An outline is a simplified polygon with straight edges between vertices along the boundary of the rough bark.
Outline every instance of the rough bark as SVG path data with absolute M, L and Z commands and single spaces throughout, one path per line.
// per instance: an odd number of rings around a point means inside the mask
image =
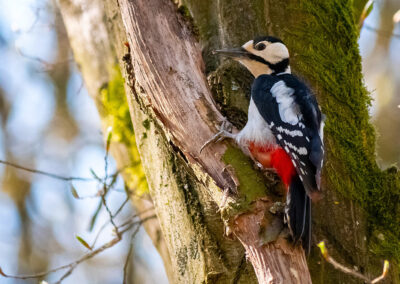
M 205 190 L 213 197 L 214 204 L 221 204 L 221 194 L 223 189 L 230 190 L 232 194 L 240 190 L 240 181 L 234 172 L 228 170 L 222 155 L 228 150 L 224 144 L 209 145 L 200 155 L 199 148 L 215 133 L 214 122 L 220 124 L 222 119 L 212 99 L 203 70 L 203 63 L 199 46 L 195 43 L 193 35 L 183 20 L 176 12 L 176 6 L 169 0 L 138 1 L 120 1 L 121 12 L 131 49 L 132 74 L 133 96 L 151 109 L 169 139 L 181 154 L 187 165 L 200 182 L 206 186 Z M 240 231 L 241 241 L 244 245 L 249 261 L 253 264 L 259 283 L 278 283 L 282 281 L 289 283 L 311 283 L 303 249 L 294 249 L 283 238 L 280 246 L 264 245 L 260 237 L 261 221 L 268 224 L 269 220 L 263 217 L 269 207 L 265 205 L 261 208 L 251 208 L 247 215 L 256 214 L 262 218 L 247 218 L 246 227 L 240 226 L 240 222 L 229 222 L 234 234 Z M 168 214 L 171 209 L 159 206 L 158 217 L 163 220 L 162 214 Z M 172 239 L 166 243 L 172 244 L 169 250 L 177 250 Z M 241 201 L 232 197 L 231 203 L 240 205 Z M 154 171 L 155 162 L 147 172 Z M 257 241 L 252 238 L 246 235 L 257 236 Z M 215 189 L 214 182 L 219 187 Z M 247 196 L 240 191 L 240 195 Z
M 400 259 L 397 254 L 399 229 L 392 226 L 398 222 L 397 205 L 390 202 L 398 200 L 399 176 L 393 168 L 382 173 L 376 166 L 374 158 L 374 134 L 368 120 L 367 106 L 369 99 L 363 87 L 357 44 L 357 33 L 353 19 L 351 1 L 284 1 L 239 0 L 199 1 L 184 0 L 178 13 L 169 0 L 134 1 L 120 0 L 120 8 L 112 1 L 104 1 L 105 6 L 83 1 L 59 1 L 75 56 L 80 66 L 89 91 L 96 100 L 100 111 L 105 107 L 100 97 L 104 84 L 114 81 L 113 69 L 118 62 L 129 84 L 126 88 L 136 139 L 149 185 L 149 190 L 159 220 L 147 228 L 153 240 L 160 249 L 171 283 L 255 283 L 254 273 L 244 258 L 244 250 L 241 244 L 224 236 L 224 226 L 235 233 L 248 252 L 259 279 L 267 281 L 270 276 L 287 275 L 292 283 L 307 283 L 307 270 L 302 249 L 290 255 L 287 243 L 281 238 L 278 242 L 258 247 L 258 238 L 270 240 L 272 234 L 264 228 L 281 220 L 268 212 L 269 202 L 279 200 L 274 192 L 280 191 L 252 167 L 252 163 L 238 150 L 228 144 L 213 145 L 199 156 L 198 148 L 214 132 L 221 117 L 214 105 L 204 78 L 199 46 L 192 36 L 197 33 L 214 97 L 221 107 L 222 113 L 239 128 L 245 121 L 251 76 L 235 64 L 220 63 L 209 53 L 214 48 L 240 45 L 257 34 L 273 34 L 281 37 L 291 50 L 293 69 L 306 78 L 316 92 L 328 119 L 326 130 L 328 154 L 324 175 L 325 198 L 317 205 L 314 212 L 315 242 L 325 238 L 334 246 L 329 249 L 336 258 L 369 274 L 379 274 L 381 257 L 386 257 L 391 246 L 397 248 L 390 255 L 393 261 Z M 353 279 L 334 270 L 323 262 L 315 249 L 308 260 L 314 283 L 359 283 Z M 114 154 L 121 163 L 132 163 L 132 143 L 122 140 L 115 143 Z M 216 212 L 223 199 L 222 189 L 228 187 L 233 189 L 238 185 L 239 195 L 230 197 L 220 214 Z M 122 59 L 126 38 L 130 41 L 132 66 L 126 66 Z M 266 258 L 269 253 L 292 265 L 281 268 Z M 243 230 L 258 222 L 259 217 L 267 223 L 250 230 Z M 398 281 L 395 267 L 392 271 L 392 283 Z M 272 274 L 265 273 L 265 266 L 273 267 Z M 126 70 L 132 67 L 134 72 L 128 75 Z M 379 241 L 381 231 L 386 241 Z M 94 7 L 99 10 L 94 13 L 88 11 Z M 121 23 L 121 12 L 124 19 L 125 27 Z M 358 11 L 362 1 L 356 1 Z M 299 271 L 291 274 L 290 267 Z

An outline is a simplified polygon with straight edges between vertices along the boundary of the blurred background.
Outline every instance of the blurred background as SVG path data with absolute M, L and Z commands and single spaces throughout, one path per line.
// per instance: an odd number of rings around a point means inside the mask
M 74 236 L 78 235 L 91 244 L 100 228 L 109 218 L 105 210 L 101 210 L 92 231 L 87 229 L 99 203 L 99 198 L 76 199 L 71 192 L 72 186 L 80 196 L 94 196 L 102 187 L 93 177 L 92 171 L 102 178 L 105 173 L 105 150 L 103 136 L 100 129 L 100 120 L 94 103 L 88 95 L 73 59 L 61 17 L 54 2 L 50 0 L 39 1 L 31 0 L 0 1 L 0 160 L 7 161 L 29 168 L 38 169 L 67 177 L 72 176 L 88 178 L 89 181 L 65 181 L 44 176 L 0 164 L 0 266 L 4 272 L 12 274 L 26 274 L 44 271 L 73 261 L 88 251 Z M 124 266 L 130 244 L 129 238 L 125 238 L 121 243 L 88 261 L 81 264 L 63 283 L 122 283 Z M 135 238 L 128 283 L 168 283 L 161 259 L 142 228 Z M 115 212 L 126 199 L 123 182 L 119 178 L 114 188 L 106 197 L 111 211 Z M 96 244 L 100 245 L 112 239 L 112 226 L 108 225 Z M 133 213 L 129 202 L 120 213 L 119 220 L 127 220 Z M 29 281 L 6 279 L 0 276 L 0 283 L 37 283 L 37 279 Z M 115 163 L 110 156 L 108 166 L 109 175 L 116 171 Z M 63 273 L 56 273 L 45 278 L 50 282 L 56 281 Z
M 87 230 L 99 202 L 98 198 L 90 198 L 99 191 L 99 183 L 93 179 L 93 172 L 102 177 L 105 173 L 105 152 L 99 117 L 93 102 L 88 95 L 78 70 L 74 62 L 60 14 L 52 0 L 0 0 L 0 160 L 7 161 L 29 168 L 38 169 L 67 177 L 82 177 L 90 179 L 85 181 L 65 181 L 0 164 L 0 268 L 8 274 L 27 274 L 45 270 L 74 261 L 88 250 L 76 240 L 76 234 L 91 243 L 104 222 L 108 220 L 107 212 L 101 210 L 92 231 Z M 371 119 L 378 133 L 377 148 L 377 160 L 382 169 L 400 162 L 400 26 L 400 11 L 395 22 L 394 15 L 400 8 L 400 0 L 377 0 L 371 13 L 365 21 L 359 40 L 366 85 L 373 99 L 370 109 Z M 124 265 L 130 242 L 128 238 L 117 245 L 79 266 L 63 283 L 122 283 Z M 142 228 L 134 240 L 129 283 L 168 283 L 160 257 Z M 126 199 L 123 182 L 118 178 L 114 190 L 108 194 L 109 205 L 114 213 Z M 112 238 L 110 224 L 99 238 L 99 245 Z M 7 279 L 0 277 L 0 283 L 37 283 L 37 281 Z M 125 219 L 134 213 L 129 203 L 121 212 L 120 218 Z M 115 164 L 110 156 L 108 166 L 110 174 L 116 171 Z M 56 273 L 45 278 L 50 282 L 57 280 L 62 274 Z M 78 194 L 89 198 L 77 199 L 71 193 L 73 187 Z

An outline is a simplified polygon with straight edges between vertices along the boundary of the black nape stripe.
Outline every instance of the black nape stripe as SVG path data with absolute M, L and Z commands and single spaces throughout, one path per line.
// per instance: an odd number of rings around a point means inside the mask
M 284 72 L 285 72 L 289 65 L 289 58 L 287 58 L 275 64 L 270 64 L 273 66 L 268 66 L 275 72 L 272 74 L 278 74 Z

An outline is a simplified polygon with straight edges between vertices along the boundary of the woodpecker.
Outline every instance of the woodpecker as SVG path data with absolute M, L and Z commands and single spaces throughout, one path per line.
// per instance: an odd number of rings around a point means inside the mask
M 285 219 L 294 242 L 301 242 L 306 251 L 310 251 L 311 241 L 311 200 L 319 200 L 320 192 L 320 179 L 324 153 L 323 136 L 324 119 L 315 97 L 309 88 L 298 78 L 292 74 L 289 64 L 289 51 L 280 39 L 270 36 L 262 36 L 246 42 L 242 47 L 233 49 L 216 50 L 215 53 L 229 57 L 241 63 L 254 75 L 255 79 L 252 85 L 247 125 L 238 133 L 234 135 L 228 131 L 224 122 L 219 132 L 205 144 L 226 138 L 234 139 L 237 144 L 248 149 L 253 159 L 257 161 L 265 168 L 273 168 L 280 177 L 286 188 Z

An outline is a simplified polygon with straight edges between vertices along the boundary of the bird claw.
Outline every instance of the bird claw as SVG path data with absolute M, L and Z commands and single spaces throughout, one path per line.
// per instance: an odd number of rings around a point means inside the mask
M 228 138 L 234 139 L 236 137 L 231 132 L 233 128 L 233 126 L 229 121 L 225 120 L 224 120 L 221 125 L 219 129 L 219 132 L 217 133 L 203 144 L 203 145 L 200 149 L 199 153 L 201 154 L 201 153 L 205 147 L 206 147 L 212 143 L 216 143 Z

